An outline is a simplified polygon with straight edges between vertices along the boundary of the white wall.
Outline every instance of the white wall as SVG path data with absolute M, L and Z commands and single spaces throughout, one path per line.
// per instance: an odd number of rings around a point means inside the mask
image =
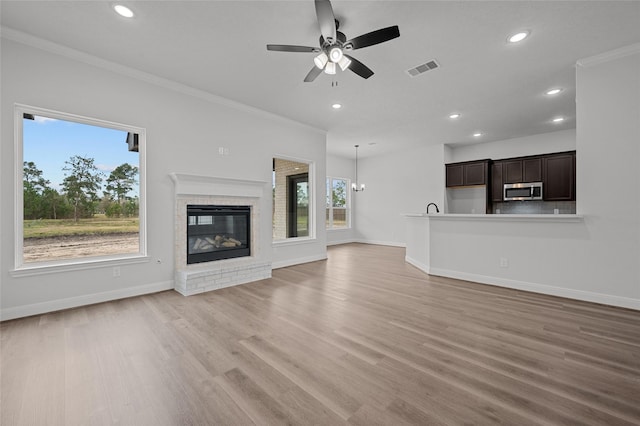
M 264 214 L 260 221 L 260 233 L 270 239 L 261 254 L 276 265 L 326 258 L 326 242 L 324 226 L 325 168 L 326 136 L 323 132 L 165 81 L 146 82 L 142 73 L 99 61 L 86 55 L 58 46 L 53 54 L 3 37 L 1 48 L 1 118 L 0 173 L 2 209 L 1 217 L 0 304 L 3 319 L 164 289 L 173 287 L 174 189 L 169 173 L 176 172 L 271 182 L 272 157 L 282 156 L 312 161 L 315 165 L 317 210 L 316 239 L 301 245 L 271 246 L 271 214 Z M 147 194 L 149 263 L 121 265 L 121 277 L 113 278 L 110 268 L 92 268 L 79 271 L 20 277 L 12 276 L 14 253 L 14 139 L 13 110 L 14 102 L 146 128 L 147 134 Z M 261 211 L 271 213 L 271 198 L 266 196 Z M 229 147 L 229 156 L 218 156 L 219 146 Z M 37 39 L 25 38 L 30 44 L 39 45 Z
M 577 213 L 584 216 L 584 221 L 572 222 L 548 220 L 504 220 L 491 218 L 431 219 L 429 273 L 632 308 L 640 310 L 640 191 L 633 189 L 639 182 L 638 166 L 640 157 L 640 45 L 629 48 L 579 62 L 577 70 Z M 508 258 L 508 268 L 500 268 L 500 258 Z
M 631 297 L 640 302 L 640 191 L 627 188 L 636 188 L 640 180 L 637 167 L 640 163 L 640 43 L 599 57 L 578 62 L 577 74 L 577 213 L 585 215 L 590 238 L 579 258 L 582 275 L 600 291 Z
M 391 154 L 359 160 L 359 181 L 366 184 L 366 190 L 354 195 L 356 209 L 355 222 L 356 239 L 362 242 L 401 246 L 405 246 L 405 225 L 402 213 L 425 212 L 428 202 L 435 202 L 443 212 L 445 195 L 444 164 L 445 147 L 441 145 L 430 145 L 407 151 L 401 151 Z
M 326 159 L 327 176 L 331 177 L 348 179 L 353 183 L 355 172 L 355 163 L 353 159 L 331 155 L 327 155 Z M 355 241 L 355 236 L 354 227 L 356 226 L 353 199 L 359 194 L 354 194 L 349 187 L 348 191 L 352 201 L 351 224 L 351 228 L 345 229 L 337 229 L 327 230 L 327 245 L 331 245 L 347 243 Z M 354 154 L 355 157 L 355 149 Z
M 449 162 L 458 162 L 485 159 L 499 160 L 500 159 L 567 151 L 571 151 L 576 149 L 576 129 L 569 129 L 524 137 L 478 144 L 461 146 L 451 145 L 451 154 Z

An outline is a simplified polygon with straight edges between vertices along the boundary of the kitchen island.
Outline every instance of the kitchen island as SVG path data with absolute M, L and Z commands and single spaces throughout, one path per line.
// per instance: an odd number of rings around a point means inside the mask
M 406 225 L 406 261 L 430 275 L 443 276 L 481 283 L 601 303 L 631 307 L 635 306 L 634 300 L 596 292 L 588 286 L 590 274 L 602 266 L 584 262 L 583 251 L 593 243 L 587 223 L 598 218 L 570 214 L 512 215 L 484 214 L 404 214 Z

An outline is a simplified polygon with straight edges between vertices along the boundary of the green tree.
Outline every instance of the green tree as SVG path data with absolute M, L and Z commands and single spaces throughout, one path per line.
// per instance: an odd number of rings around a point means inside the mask
M 113 169 L 106 181 L 106 190 L 111 193 L 120 205 L 122 209 L 126 212 L 125 205 L 128 202 L 127 195 L 133 188 L 137 181 L 136 178 L 138 174 L 138 168 L 127 163 L 125 163 Z
M 64 163 L 68 165 L 62 169 L 66 172 L 62 185 L 64 191 L 66 196 L 73 208 L 75 222 L 81 217 L 92 217 L 98 202 L 98 197 L 97 192 L 100 188 L 102 180 L 101 174 L 95 165 L 93 158 L 86 158 L 78 155 L 72 157 Z
M 43 217 L 43 200 L 44 194 L 49 188 L 50 181 L 44 179 L 42 171 L 37 168 L 34 162 L 25 162 L 23 164 L 23 215 L 24 219 L 37 219 Z
M 333 183 L 332 199 L 334 207 L 346 207 L 346 181 L 341 179 L 339 180 L 334 180 Z
M 54 219 L 66 217 L 70 212 L 70 208 L 65 197 L 61 195 L 58 191 L 52 188 L 46 188 L 43 193 L 42 202 L 44 217 Z

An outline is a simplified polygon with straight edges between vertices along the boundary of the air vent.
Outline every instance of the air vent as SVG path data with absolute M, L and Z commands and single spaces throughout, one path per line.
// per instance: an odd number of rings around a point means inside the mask
M 431 60 L 414 68 L 407 70 L 407 72 L 410 76 L 414 77 L 418 75 L 437 68 L 439 67 L 439 65 L 435 60 Z

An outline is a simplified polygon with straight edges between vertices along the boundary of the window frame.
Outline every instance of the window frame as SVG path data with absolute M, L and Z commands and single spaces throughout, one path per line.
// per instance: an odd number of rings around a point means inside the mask
M 14 270 L 10 272 L 12 276 L 25 276 L 72 270 L 79 270 L 107 266 L 111 264 L 123 264 L 148 262 L 147 241 L 146 178 L 146 129 L 139 127 L 48 109 L 15 103 L 14 108 L 14 164 L 15 170 L 14 177 L 15 181 L 14 190 Z M 139 200 L 139 251 L 135 253 L 112 254 L 108 255 L 54 260 L 48 261 L 24 262 L 24 231 L 23 164 L 24 160 L 23 139 L 23 120 L 24 114 L 28 114 L 118 130 L 138 134 L 138 151 L 139 157 L 138 172 Z
M 276 160 L 280 160 L 300 163 L 308 165 L 308 180 L 309 200 L 308 217 L 309 235 L 300 237 L 289 237 L 278 239 L 272 239 L 272 246 L 284 246 L 311 242 L 316 240 L 316 203 L 318 202 L 315 187 L 316 171 L 315 162 L 312 160 L 299 158 L 276 154 L 272 156 L 271 161 Z
M 351 203 L 352 195 L 350 179 L 346 178 L 327 176 L 325 184 L 330 192 L 326 195 L 331 201 L 326 209 L 329 210 L 329 224 L 325 223 L 326 229 L 329 231 L 344 230 L 348 230 L 352 228 L 351 213 L 352 212 Z M 345 181 L 346 184 L 345 193 L 346 191 L 345 214 L 347 225 L 343 227 L 334 227 L 333 222 L 333 212 L 334 208 L 333 203 L 333 180 L 338 180 Z

